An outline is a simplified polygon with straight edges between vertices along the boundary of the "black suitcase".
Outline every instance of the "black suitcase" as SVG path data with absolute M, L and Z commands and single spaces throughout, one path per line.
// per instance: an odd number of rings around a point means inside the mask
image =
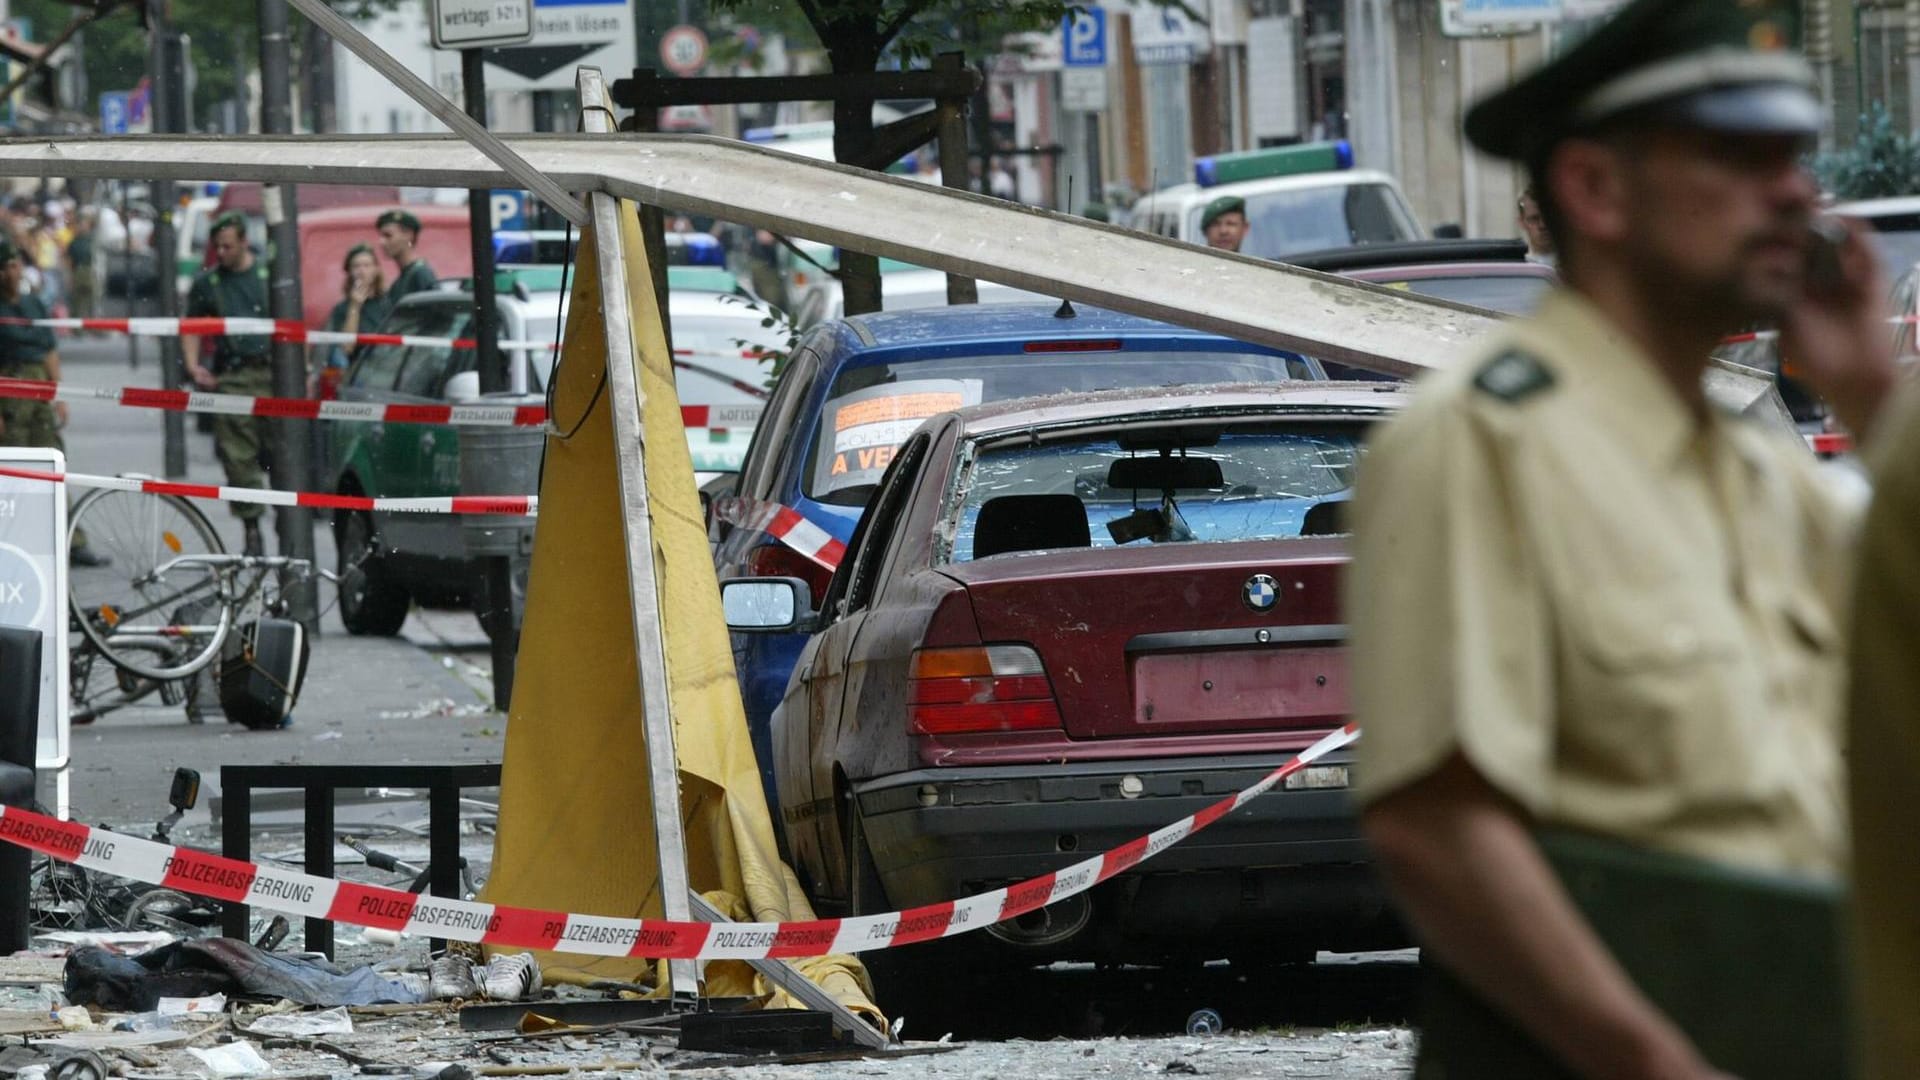
M 293 620 L 266 618 L 236 626 L 224 647 L 219 679 L 221 706 L 229 721 L 257 730 L 283 727 L 294 709 L 306 671 L 309 652 L 304 626 Z

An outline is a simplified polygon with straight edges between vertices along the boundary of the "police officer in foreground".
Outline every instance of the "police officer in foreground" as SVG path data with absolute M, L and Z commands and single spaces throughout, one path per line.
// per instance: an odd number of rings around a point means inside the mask
M 270 318 L 268 269 L 248 247 L 245 219 L 238 213 L 227 213 L 215 221 L 208 236 L 218 262 L 197 276 L 189 289 L 186 307 L 187 317 Z M 203 338 L 182 337 L 182 351 L 187 374 L 199 388 L 237 395 L 272 396 L 271 337 L 263 335 L 227 335 L 214 338 L 210 363 L 203 363 Z M 260 462 L 264 427 L 254 416 L 217 415 L 213 422 L 216 449 L 231 487 L 266 487 L 266 478 Z M 244 526 L 244 554 L 257 555 L 265 553 L 259 523 L 265 508 L 257 503 L 231 503 L 231 510 Z
M 1200 219 L 1201 231 L 1209 248 L 1238 253 L 1249 229 L 1244 198 L 1227 195 L 1218 197 L 1207 204 Z
M 431 265 L 417 252 L 417 243 L 422 225 L 416 216 L 404 210 L 394 209 L 381 213 L 375 222 L 382 249 L 396 264 L 398 272 L 387 292 L 389 310 L 408 294 L 435 289 L 437 279 Z
M 52 329 L 0 322 L 0 378 L 32 380 L 57 384 L 61 379 L 61 363 Z M 0 397 L 0 446 L 65 449 L 60 430 L 67 423 L 69 407 L 64 403 Z M 23 287 L 24 264 L 20 253 L 10 241 L 0 237 L 0 319 L 47 319 L 51 315 L 41 300 Z M 110 558 L 91 549 L 83 532 L 75 531 L 69 553 L 70 564 L 89 567 L 109 565 Z
M 1734 877 L 1813 888 L 1838 876 L 1846 849 L 1837 717 L 1851 514 L 1826 494 L 1804 445 L 1715 408 L 1702 385 L 1720 337 L 1755 319 L 1778 322 L 1783 344 L 1856 437 L 1869 438 L 1892 377 L 1882 281 L 1860 229 L 1845 227 L 1825 251 L 1815 234 L 1818 188 L 1800 164 L 1822 122 L 1812 69 L 1792 48 L 1792 0 L 1634 0 L 1577 46 L 1469 111 L 1465 133 L 1482 152 L 1525 164 L 1560 258 L 1561 283 L 1536 312 L 1422 385 L 1411 407 L 1375 435 L 1357 487 L 1349 603 L 1355 711 L 1361 727 L 1354 791 L 1379 864 L 1437 973 L 1421 1048 L 1421 1076 L 1719 1077 L 1693 1030 L 1674 1021 L 1685 1006 L 1633 977 L 1554 866 L 1564 840 L 1710 884 Z M 1451 991 L 1514 1037 L 1516 1067 L 1468 1067 L 1430 1010 Z

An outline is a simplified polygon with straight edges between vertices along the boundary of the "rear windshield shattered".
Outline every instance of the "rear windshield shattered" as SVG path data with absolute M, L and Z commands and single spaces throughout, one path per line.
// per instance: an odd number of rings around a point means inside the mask
M 1311 509 L 1322 504 L 1342 504 L 1347 500 L 1362 451 L 1363 426 L 1323 424 L 1231 431 L 1212 445 L 1189 447 L 1184 456 L 1218 463 L 1221 484 L 1205 489 L 1181 489 L 1171 492 L 1171 519 L 1161 530 L 1129 541 L 1134 546 L 1171 542 L 1223 542 L 1300 537 Z M 1058 517 L 1084 514 L 1091 548 L 1107 548 L 1121 543 L 1107 526 L 1142 511 L 1166 510 L 1167 491 L 1111 487 L 1115 461 L 1160 456 L 1155 449 L 1129 449 L 1110 437 L 989 447 L 980 452 L 960 500 L 950 562 L 974 560 L 977 528 L 983 506 L 1006 496 L 1072 496 L 1079 508 L 1058 498 L 1033 510 L 1055 520 L 1027 531 L 1011 550 L 1005 537 L 990 538 L 983 548 L 1009 553 L 1079 546 L 1077 522 L 1059 522 Z M 1344 505 L 1316 514 L 1314 535 L 1344 531 Z
M 1287 357 L 1250 352 L 1141 351 L 1088 354 L 1031 354 L 923 359 L 901 364 L 874 364 L 848 368 L 836 377 L 824 404 L 804 475 L 807 495 L 815 500 L 844 505 L 864 505 L 900 444 L 927 417 L 970 405 L 1028 397 L 1115 389 L 1221 383 L 1265 383 L 1289 379 Z

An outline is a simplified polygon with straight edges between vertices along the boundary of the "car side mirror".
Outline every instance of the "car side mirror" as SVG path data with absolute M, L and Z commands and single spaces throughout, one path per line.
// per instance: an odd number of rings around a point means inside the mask
M 730 630 L 751 633 L 765 633 L 808 630 L 813 619 L 808 586 L 803 580 L 790 577 L 732 579 L 721 583 L 721 595 L 724 614 Z
M 479 371 L 463 371 L 450 376 L 445 386 L 444 397 L 453 402 L 477 402 L 482 398 Z

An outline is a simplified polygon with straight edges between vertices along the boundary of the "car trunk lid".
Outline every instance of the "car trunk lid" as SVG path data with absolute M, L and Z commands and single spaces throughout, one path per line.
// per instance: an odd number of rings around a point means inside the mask
M 1133 738 L 1268 730 L 1301 732 L 1344 724 L 1349 706 L 1344 627 L 1338 615 L 1339 577 L 1346 558 L 1343 540 L 1319 538 L 1222 544 L 1148 545 L 992 558 L 942 568 L 967 588 L 984 642 L 1030 643 L 1042 656 L 1068 735 L 1076 739 Z

